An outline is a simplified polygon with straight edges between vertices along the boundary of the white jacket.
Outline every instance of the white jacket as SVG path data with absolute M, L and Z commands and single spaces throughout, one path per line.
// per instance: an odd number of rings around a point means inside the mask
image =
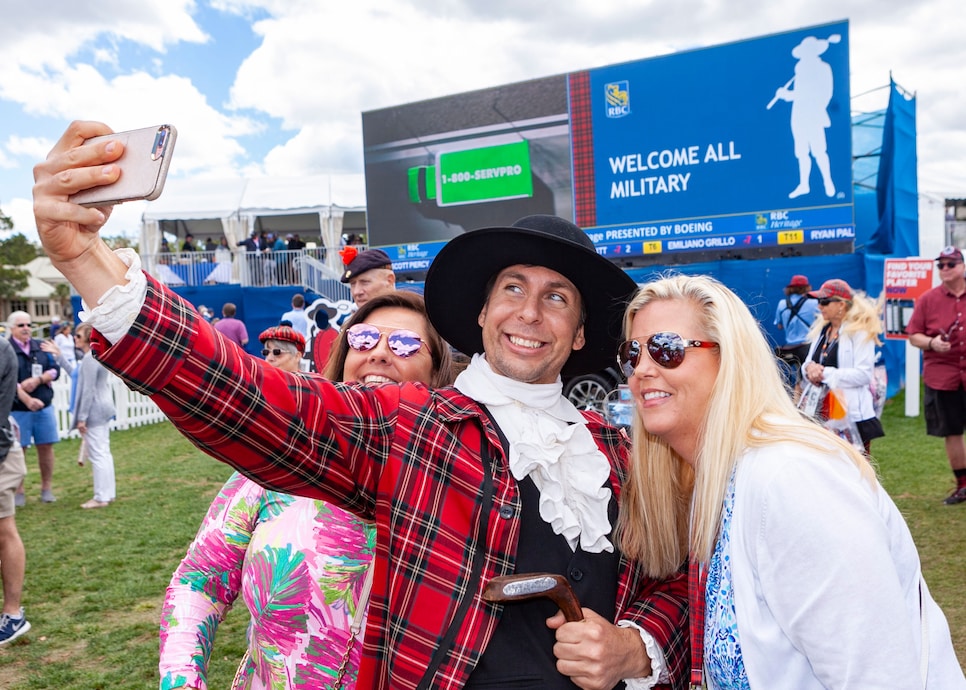
M 875 342 L 863 334 L 851 334 L 841 333 L 839 337 L 837 359 L 838 367 L 825 367 L 823 374 L 823 381 L 830 389 L 842 391 L 845 397 L 848 417 L 854 423 L 876 417 L 871 387 L 874 378 L 875 356 Z M 803 377 L 808 363 L 812 362 L 812 358 L 821 338 L 816 338 L 811 344 L 805 361 L 802 366 Z
M 793 443 L 780 443 L 746 451 L 738 463 L 731 537 L 733 583 L 739 638 L 751 688 L 845 689 L 849 688 L 901 690 L 922 688 L 920 662 L 922 635 L 920 612 L 920 581 L 926 614 L 929 664 L 927 689 L 956 690 L 966 688 L 966 680 L 955 655 L 946 619 L 921 580 L 919 556 L 906 524 L 885 489 L 874 490 L 850 461 Z

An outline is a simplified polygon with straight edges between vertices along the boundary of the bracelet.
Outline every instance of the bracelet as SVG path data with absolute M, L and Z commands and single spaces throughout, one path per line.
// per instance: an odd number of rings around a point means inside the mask
M 934 339 L 940 336 L 934 336 L 929 340 L 928 345 L 928 350 L 932 351 L 934 350 L 933 345 Z

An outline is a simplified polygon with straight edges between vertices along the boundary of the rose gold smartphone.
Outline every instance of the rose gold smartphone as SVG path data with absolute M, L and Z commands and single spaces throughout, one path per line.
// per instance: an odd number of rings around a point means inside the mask
M 121 167 L 121 177 L 113 184 L 84 190 L 69 197 L 69 201 L 89 207 L 106 206 L 134 200 L 152 200 L 158 198 L 162 192 L 177 137 L 175 126 L 167 124 L 95 137 L 86 141 L 85 145 L 104 140 L 113 139 L 122 141 L 125 146 L 124 154 L 114 163 Z

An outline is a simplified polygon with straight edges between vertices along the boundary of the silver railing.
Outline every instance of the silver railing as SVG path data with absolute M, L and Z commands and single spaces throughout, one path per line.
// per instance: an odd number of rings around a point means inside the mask
M 325 264 L 309 255 L 306 255 L 300 258 L 300 264 L 303 286 L 320 295 L 327 297 L 332 302 L 345 301 L 352 302 L 351 291 L 348 285 L 341 282 L 341 275 L 333 271 Z
M 256 252 L 250 252 L 243 249 L 210 251 L 164 252 L 140 255 L 145 270 L 160 281 L 172 287 L 224 284 L 236 284 L 246 287 L 305 285 L 302 268 L 304 260 L 310 259 L 320 264 L 324 262 L 327 252 L 325 248 Z

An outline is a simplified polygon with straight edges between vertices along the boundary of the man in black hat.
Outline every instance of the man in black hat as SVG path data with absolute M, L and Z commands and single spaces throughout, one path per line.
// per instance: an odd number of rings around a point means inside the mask
M 93 308 L 89 318 L 99 331 L 98 358 L 138 390 L 150 395 L 198 447 L 272 489 L 322 498 L 375 522 L 378 533 L 372 593 L 359 686 L 378 688 L 475 688 L 479 687 L 612 688 L 625 678 L 633 689 L 664 683 L 683 689 L 687 679 L 687 583 L 683 575 L 655 582 L 621 555 L 613 530 L 629 450 L 626 436 L 604 424 L 598 414 L 578 412 L 561 394 L 560 374 L 594 371 L 610 361 L 617 347 L 624 303 L 637 287 L 618 267 L 599 256 L 585 233 L 560 217 L 532 216 L 508 226 L 468 232 L 451 240 L 435 259 L 426 280 L 427 311 L 443 337 L 474 358 L 453 387 L 433 391 L 413 383 L 367 387 L 287 374 L 222 343 L 185 302 L 140 270 L 138 257 L 128 249 L 113 253 L 96 235 L 110 209 L 85 209 L 66 200 L 80 188 L 113 182 L 118 148 L 83 149 L 83 140 L 110 131 L 98 123 L 73 123 L 46 160 L 35 167 L 35 216 L 47 254 Z M 540 598 L 506 604 L 483 599 L 485 587 L 494 577 L 540 570 L 563 575 L 583 604 L 583 621 L 567 623 L 554 602 Z M 358 349 L 373 357 L 428 356 L 401 331 L 379 329 L 377 342 L 359 342 Z
M 395 278 L 390 257 L 381 249 L 368 249 L 360 252 L 352 245 L 343 248 L 340 252 L 343 261 L 344 269 L 340 281 L 349 285 L 353 301 L 356 307 L 360 307 L 367 302 L 375 297 L 395 290 Z

